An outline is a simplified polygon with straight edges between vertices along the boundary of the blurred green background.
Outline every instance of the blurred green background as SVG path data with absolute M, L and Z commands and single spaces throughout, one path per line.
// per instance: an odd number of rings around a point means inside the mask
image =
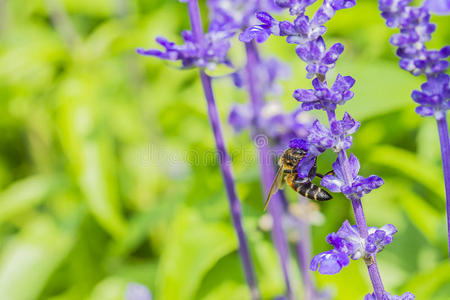
M 0 5 L 0 90 L 2 115 L 0 122 L 0 300 L 55 299 L 107 300 L 122 299 L 126 284 L 132 281 L 147 285 L 156 299 L 249 299 L 236 250 L 237 242 L 230 221 L 227 201 L 218 167 L 214 160 L 198 159 L 211 156 L 214 150 L 201 88 L 195 70 L 179 71 L 156 59 L 137 56 L 135 47 L 155 47 L 154 37 L 160 34 L 180 43 L 179 32 L 189 26 L 185 5 L 177 1 L 135 0 L 46 0 L 12 1 L 1 0 Z M 374 1 L 359 1 L 355 8 L 339 12 L 328 25 L 327 44 L 340 40 L 347 48 L 334 71 L 356 77 L 355 96 L 344 108 L 363 124 L 355 136 L 352 151 L 360 158 L 363 175 L 377 174 L 384 178 L 386 184 L 363 199 L 368 224 L 377 227 L 391 222 L 399 229 L 393 243 L 377 257 L 386 289 L 392 293 L 413 292 L 420 299 L 450 299 L 450 281 L 444 208 L 444 191 L 436 126 L 433 119 L 422 119 L 414 113 L 414 105 L 409 95 L 423 80 L 400 70 L 388 38 L 394 32 L 385 26 Z M 264 299 L 270 299 L 284 292 L 282 276 L 270 236 L 257 227 L 262 213 L 262 195 L 253 146 L 247 133 L 236 136 L 225 122 L 232 103 L 246 101 L 246 93 L 232 89 L 231 79 L 224 78 L 213 82 L 229 148 L 233 156 L 238 192 L 243 204 L 244 221 Z M 330 290 L 337 299 L 360 299 L 372 289 L 364 263 L 356 261 L 335 276 L 313 274 L 319 286 Z M 293 78 L 284 82 L 283 104 L 290 110 L 298 104 L 290 97 L 294 88 L 309 87 L 302 62 L 295 57 L 294 48 L 280 39 L 274 38 L 262 46 L 264 53 L 277 55 L 293 67 Z M 337 230 L 345 219 L 353 220 L 349 201 L 338 195 L 333 201 L 320 205 L 327 221 L 311 230 L 315 254 L 330 248 L 325 239 L 327 234 Z M 439 27 L 429 45 L 437 49 L 450 42 L 449 17 L 432 17 Z M 235 41 L 233 50 L 235 61 L 243 61 L 243 45 Z M 301 294 L 301 279 L 293 260 L 294 288 Z M 321 159 L 319 168 L 328 169 L 335 157 L 330 153 Z M 287 194 L 294 201 L 294 192 Z

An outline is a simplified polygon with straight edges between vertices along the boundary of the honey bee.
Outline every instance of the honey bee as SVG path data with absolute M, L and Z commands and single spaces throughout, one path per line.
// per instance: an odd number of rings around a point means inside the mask
M 308 177 L 304 179 L 300 179 L 297 172 L 298 163 L 306 156 L 306 151 L 298 148 L 288 148 L 282 154 L 278 161 L 279 168 L 271 187 L 264 206 L 264 210 L 266 210 L 272 196 L 274 194 L 281 188 L 285 182 L 294 190 L 301 195 L 309 199 L 319 201 L 324 201 L 332 199 L 332 196 L 325 190 L 311 182 L 314 176 L 322 177 L 324 176 L 316 173 L 317 166 L 315 161 L 313 168 L 312 168 Z M 333 172 L 331 171 L 326 174 L 330 174 Z

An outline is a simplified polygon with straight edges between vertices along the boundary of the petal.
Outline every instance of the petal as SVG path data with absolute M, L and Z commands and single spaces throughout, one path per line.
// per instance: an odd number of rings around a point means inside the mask
M 435 112 L 433 108 L 429 107 L 421 106 L 417 107 L 415 108 L 416 113 L 423 117 L 426 116 L 433 116 Z
M 309 152 L 299 163 L 297 169 L 298 175 L 300 179 L 307 178 L 311 170 L 316 162 L 316 156 L 312 155 Z
M 355 178 L 357 175 L 360 169 L 360 164 L 358 159 L 352 154 L 351 153 L 348 160 L 350 165 L 351 170 L 352 178 Z
M 323 177 L 321 181 L 321 185 L 331 191 L 336 193 L 341 192 L 341 188 L 344 184 L 344 182 L 336 177 L 332 175 L 327 175 Z
M 304 102 L 311 102 L 319 100 L 316 97 L 313 90 L 299 89 L 298 89 L 294 91 L 293 96 L 297 101 Z

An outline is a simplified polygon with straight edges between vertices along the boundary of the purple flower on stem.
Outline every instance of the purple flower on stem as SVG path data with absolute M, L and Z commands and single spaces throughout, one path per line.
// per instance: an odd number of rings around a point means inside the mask
M 305 8 L 316 1 L 310 0 L 287 1 L 283 0 L 274 2 L 280 7 L 286 8 L 289 7 L 291 14 L 297 16 L 293 23 L 286 21 L 279 21 L 273 18 L 269 13 L 261 11 L 256 14 L 257 18 L 262 24 L 249 27 L 242 32 L 239 37 L 240 40 L 247 43 L 254 39 L 259 43 L 266 41 L 270 35 L 285 36 L 288 43 L 295 44 L 303 44 L 316 39 L 325 33 L 326 29 L 323 25 L 333 17 L 338 10 L 354 7 L 356 0 L 330 0 L 324 1 L 322 5 L 315 14 L 311 20 L 304 13 Z
M 231 159 L 226 148 L 212 86 L 211 79 L 204 71 L 205 66 L 211 68 L 217 63 L 227 63 L 226 57 L 229 46 L 229 38 L 234 34 L 227 31 L 210 31 L 204 34 L 197 0 L 187 0 L 188 13 L 191 25 L 192 31 L 185 31 L 181 34 L 186 44 L 178 46 L 161 37 L 156 40 L 167 50 L 164 52 L 157 50 L 147 50 L 137 49 L 138 54 L 154 56 L 164 59 L 175 60 L 181 60 L 184 67 L 199 67 L 199 74 L 203 89 L 208 111 L 208 115 L 217 150 L 219 157 L 219 164 L 227 194 L 230 209 L 230 213 L 234 227 L 239 243 L 239 249 L 238 249 L 246 279 L 249 287 L 252 299 L 260 299 L 259 291 L 257 287 L 256 277 L 253 269 L 253 265 L 242 222 L 241 207 L 236 191 L 234 180 L 231 168 Z
M 230 45 L 229 39 L 235 34 L 230 31 L 211 31 L 205 34 L 201 44 L 195 41 L 192 31 L 186 30 L 181 33 L 184 41 L 184 45 L 177 45 L 163 37 L 157 37 L 155 41 L 165 48 L 164 51 L 153 49 L 146 50 L 142 48 L 137 48 L 137 53 L 146 56 L 153 56 L 162 59 L 172 61 L 181 61 L 183 68 L 200 67 L 200 68 L 215 69 L 217 64 L 223 64 L 231 66 L 231 62 L 227 59 L 227 55 Z
M 341 192 L 349 198 L 360 198 L 374 189 L 378 188 L 385 183 L 381 178 L 375 175 L 372 175 L 366 178 L 359 175 L 358 174 L 360 167 L 358 159 L 352 154 L 351 154 L 348 160 L 349 164 L 349 168 L 351 175 L 350 182 L 346 182 L 343 167 L 340 161 L 338 160 L 333 163 L 333 168 L 335 175 L 327 175 L 322 179 L 321 184 L 328 189 L 333 192 Z
M 311 262 L 310 269 L 314 271 L 320 271 L 318 273 L 331 275 L 336 274 L 344 267 L 348 265 L 350 261 L 349 257 L 343 252 L 337 250 L 333 249 L 319 254 L 314 257 Z
M 439 15 L 449 15 L 450 13 L 450 2 L 445 0 L 425 0 L 423 4 L 423 6 L 427 9 L 432 13 Z
M 149 290 L 146 286 L 136 283 L 128 283 L 126 287 L 125 296 L 125 300 L 152 300 L 152 296 Z
M 289 8 L 289 10 L 290 14 L 294 16 L 297 15 L 303 15 L 305 11 L 306 8 L 318 0 L 274 0 L 274 3 L 281 8 Z
M 300 59 L 304 61 L 308 64 L 306 68 L 307 72 L 307 78 L 311 79 L 317 74 L 325 75 L 330 69 L 334 68 L 336 60 L 337 60 L 344 49 L 344 46 L 340 43 L 335 43 L 331 48 L 326 51 L 326 47 L 324 41 L 322 37 L 319 37 L 315 40 L 313 40 L 305 44 L 297 46 L 296 52 Z
M 444 1 L 434 0 L 425 1 L 423 7 L 414 7 L 408 6 L 410 1 L 379 0 L 379 7 L 382 12 L 381 15 L 386 19 L 388 27 L 399 27 L 400 33 L 391 37 L 391 44 L 398 46 L 397 55 L 401 58 L 399 64 L 401 68 L 406 70 L 417 76 L 422 74 L 426 75 L 427 81 L 422 86 L 422 91 L 412 91 L 412 99 L 420 105 L 415 109 L 420 116 L 432 116 L 436 119 L 441 149 L 446 200 L 448 242 L 449 256 L 450 254 L 450 139 L 446 117 L 446 113 L 450 106 L 449 101 L 449 76 L 445 74 L 450 64 L 445 60 L 450 54 L 450 46 L 446 45 L 439 50 L 427 50 L 425 43 L 431 39 L 431 34 L 436 30 L 436 25 L 430 23 L 429 9 L 438 6 L 437 10 L 444 14 L 450 12 L 450 3 L 443 4 Z
M 352 260 L 356 260 L 362 258 L 366 260 L 371 260 L 371 255 L 381 252 L 387 244 L 391 243 L 393 239 L 393 236 L 397 231 L 394 225 L 389 224 L 379 228 L 372 227 L 368 229 L 369 233 L 368 238 L 363 238 L 359 232 L 356 225 L 352 225 L 346 220 L 337 232 L 329 234 L 325 240 L 335 248 L 317 255 L 312 260 L 310 268 L 314 271 L 318 270 L 322 274 L 328 274 L 330 275 L 338 273 L 343 267 L 348 265 L 350 261 L 349 256 Z
M 210 12 L 210 21 L 209 30 L 239 30 L 242 28 L 252 25 L 256 22 L 255 15 L 256 11 L 277 10 L 278 8 L 272 1 L 250 0 L 208 0 L 207 4 Z
M 412 293 L 408 292 L 407 292 L 400 296 L 394 295 L 389 294 L 391 293 L 385 292 L 383 295 L 381 300 L 414 300 L 415 298 L 415 297 Z M 370 293 L 365 296 L 363 300 L 379 300 L 374 293 Z
M 285 79 L 289 77 L 291 73 L 291 70 L 289 66 L 281 62 L 275 58 L 270 58 L 268 59 L 262 59 L 256 64 L 251 67 L 254 69 L 256 79 L 254 83 L 262 94 L 265 95 L 271 94 L 274 95 L 280 95 L 282 91 L 282 87 L 279 83 L 279 79 Z M 250 80 L 246 70 L 245 69 L 241 69 L 236 72 L 232 74 L 233 81 L 236 87 L 241 88 L 245 87 L 248 88 L 249 86 Z
M 349 100 L 353 98 L 354 94 L 350 89 L 354 86 L 355 80 L 350 76 L 341 76 L 339 73 L 330 90 L 327 86 L 327 82 L 321 82 L 320 78 L 315 78 L 312 82 L 314 89 L 298 89 L 294 91 L 293 96 L 297 101 L 302 102 L 302 109 L 308 111 L 314 109 L 332 110 L 336 109 L 337 105 L 342 105 Z
M 446 111 L 450 109 L 450 96 L 449 75 L 445 74 L 441 74 L 436 77 L 431 78 L 421 86 L 422 91 L 414 90 L 411 95 L 414 101 L 420 105 L 416 109 L 417 113 L 422 116 L 434 116 L 437 120 L 441 119 L 445 117 Z

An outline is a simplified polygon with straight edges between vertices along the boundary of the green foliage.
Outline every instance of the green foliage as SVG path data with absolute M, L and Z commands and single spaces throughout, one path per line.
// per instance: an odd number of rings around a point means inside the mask
M 47 299 L 58 300 L 121 300 L 127 283 L 134 281 L 147 285 L 156 299 L 248 299 L 249 295 L 241 269 L 221 176 L 213 154 L 214 148 L 201 88 L 195 71 L 179 71 L 158 60 L 136 56 L 135 47 L 155 47 L 154 37 L 161 34 L 180 42 L 179 32 L 189 26 L 184 5 L 176 1 L 120 1 L 30 0 L 25 3 L 18 1 L 0 1 L 0 107 L 3 113 L 0 121 L 0 299 L 17 300 Z M 415 116 L 409 94 L 423 81 L 400 70 L 387 38 L 394 32 L 384 26 L 374 1 L 360 1 L 354 9 L 340 12 L 330 25 L 327 42 L 342 41 L 347 49 L 331 77 L 339 73 L 356 77 L 355 97 L 345 108 L 363 123 L 352 149 L 361 160 L 363 175 L 377 174 L 385 178 L 385 185 L 364 199 L 368 225 L 378 226 L 393 222 L 399 230 L 394 242 L 378 257 L 386 287 L 394 293 L 415 292 L 418 299 L 445 299 L 450 290 L 446 237 L 442 173 L 435 123 Z M 232 154 L 239 195 L 243 203 L 244 220 L 264 300 L 283 294 L 283 281 L 277 256 L 269 235 L 258 228 L 262 199 L 254 150 L 247 133 L 236 137 L 225 122 L 232 103 L 246 101 L 246 93 L 233 89 L 230 79 L 223 78 L 213 81 L 229 149 Z M 313 275 L 321 287 L 330 289 L 337 299 L 361 299 L 370 289 L 367 273 L 361 262 L 354 262 L 337 276 Z M 283 105 L 290 109 L 298 104 L 290 97 L 294 89 L 311 85 L 304 77 L 304 64 L 297 59 L 293 48 L 274 38 L 263 46 L 264 52 L 279 55 L 293 67 L 293 78 L 284 83 Z M 343 220 L 352 218 L 350 205 L 339 195 L 335 200 L 322 206 L 327 222 L 312 229 L 314 253 L 327 249 L 325 234 L 337 230 Z M 433 17 L 439 26 L 431 46 L 438 47 L 448 41 L 450 34 L 445 17 Z M 303 287 L 296 263 L 292 260 L 293 289 L 300 295 Z M 231 52 L 236 65 L 242 65 L 243 47 L 237 42 Z M 319 168 L 329 169 L 334 155 L 324 156 Z M 216 70 L 217 75 L 227 74 L 229 70 Z

